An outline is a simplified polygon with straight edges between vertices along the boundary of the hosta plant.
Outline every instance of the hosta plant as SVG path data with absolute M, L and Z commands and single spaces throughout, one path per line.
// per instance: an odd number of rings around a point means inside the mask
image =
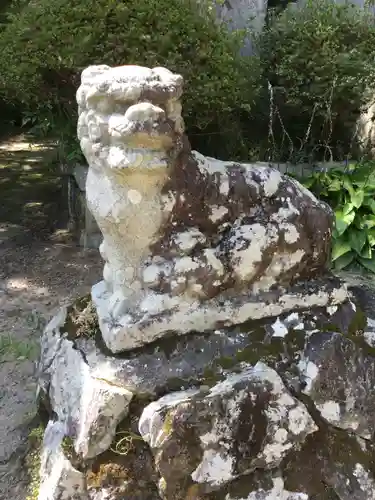
M 335 212 L 335 228 L 333 233 L 332 258 L 333 267 L 337 270 L 341 270 L 350 266 L 358 265 L 375 273 L 375 162 L 367 162 L 351 165 L 345 169 L 332 169 L 326 172 L 316 172 L 301 182 L 318 197 L 329 204 Z

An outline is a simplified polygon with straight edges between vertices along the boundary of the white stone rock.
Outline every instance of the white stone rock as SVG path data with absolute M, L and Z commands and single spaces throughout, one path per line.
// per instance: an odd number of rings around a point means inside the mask
M 162 471 L 170 458 L 169 449 L 178 450 L 174 443 L 184 439 L 185 431 L 190 435 L 199 436 L 201 458 L 199 463 L 191 474 L 191 479 L 196 483 L 209 485 L 215 489 L 230 482 L 240 475 L 249 473 L 259 467 L 270 469 L 278 466 L 287 453 L 300 445 L 308 434 L 315 432 L 317 428 L 304 405 L 289 394 L 278 374 L 262 362 L 258 362 L 255 367 L 247 367 L 241 373 L 228 376 L 225 380 L 216 384 L 210 389 L 191 390 L 172 393 L 152 403 L 145 408 L 139 422 L 139 432 L 149 444 L 155 456 L 156 463 L 161 465 Z M 196 457 L 197 449 L 192 450 L 188 446 L 196 446 L 194 441 L 183 448 L 185 459 L 189 464 L 189 451 Z M 162 476 L 166 483 L 173 480 L 173 468 Z M 254 452 L 251 444 L 253 440 L 261 442 L 260 449 Z M 253 422 L 248 426 L 240 427 L 243 422 Z M 265 422 L 258 427 L 258 422 L 264 418 Z M 233 450 L 242 449 L 240 456 Z M 236 470 L 239 462 L 241 473 Z
M 95 375 L 89 367 L 81 353 L 70 340 L 62 337 L 59 328 L 63 328 L 67 309 L 63 309 L 48 325 L 42 338 L 42 346 L 47 346 L 42 354 L 43 365 L 40 367 L 41 379 L 47 382 L 44 388 L 48 393 L 51 406 L 61 424 L 65 425 L 66 433 L 73 439 L 75 451 L 85 458 L 91 458 L 107 450 L 112 442 L 118 424 L 127 414 L 129 405 L 133 395 L 130 391 L 105 379 L 106 374 L 97 365 Z
M 375 483 L 371 473 L 365 469 L 363 465 L 359 463 L 357 463 L 353 472 L 353 474 L 356 478 L 358 482 L 361 491 L 365 492 L 367 500 L 375 500 Z
M 135 348 L 154 341 L 162 337 L 166 331 L 173 331 L 179 335 L 184 335 L 193 330 L 202 332 L 215 329 L 219 321 L 227 325 L 244 323 L 250 318 L 255 320 L 267 317 L 276 317 L 287 311 L 308 309 L 317 305 L 321 306 L 343 302 L 348 295 L 346 287 L 339 287 L 329 291 L 312 292 L 311 294 L 285 293 L 276 302 L 262 301 L 260 297 L 254 298 L 246 295 L 238 298 L 236 302 L 225 301 L 220 303 L 217 299 L 207 300 L 202 304 L 197 301 L 183 301 L 177 297 L 172 298 L 168 295 L 150 295 L 140 304 L 145 316 L 135 324 L 129 314 L 114 319 L 109 310 L 108 303 L 110 295 L 104 282 L 100 282 L 92 288 L 92 298 L 98 312 L 100 326 L 103 338 L 109 349 L 114 352 L 118 352 Z
M 50 421 L 45 431 L 41 460 L 40 475 L 40 483 L 38 500 L 88 500 L 88 496 L 86 488 L 85 475 L 74 468 L 65 456 L 61 446 L 65 430 L 59 422 L 54 422 Z

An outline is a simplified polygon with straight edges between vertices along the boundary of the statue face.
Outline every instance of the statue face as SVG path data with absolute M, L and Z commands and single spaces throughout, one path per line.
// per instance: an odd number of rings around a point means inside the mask
M 147 102 L 141 102 L 127 108 L 123 114 L 115 113 L 110 116 L 108 122 L 108 131 L 111 145 L 118 145 L 123 144 L 129 147 L 150 149 L 161 152 L 167 152 L 173 145 L 175 135 L 173 122 L 167 118 L 166 112 L 163 108 Z
M 82 75 L 82 84 L 76 95 L 80 110 L 80 117 L 78 131 L 82 149 L 90 165 L 95 168 L 123 169 L 128 167 L 141 166 L 140 157 L 145 155 L 156 158 L 156 164 L 160 164 L 161 158 L 166 158 L 171 149 L 175 149 L 184 128 L 181 116 L 181 107 L 178 100 L 182 92 L 182 77 L 162 68 L 150 69 L 139 67 L 130 67 L 110 68 L 106 66 L 95 66 L 84 71 Z

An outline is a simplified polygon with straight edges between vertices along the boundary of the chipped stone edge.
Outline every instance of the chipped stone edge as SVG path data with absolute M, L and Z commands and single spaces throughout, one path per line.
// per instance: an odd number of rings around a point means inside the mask
M 205 332 L 216 328 L 220 322 L 227 327 L 253 320 L 276 317 L 283 313 L 293 310 L 304 310 L 314 307 L 324 307 L 330 305 L 335 305 L 345 302 L 350 296 L 345 283 L 330 290 L 304 294 L 298 293 L 285 293 L 271 303 L 264 301 L 250 301 L 248 296 L 241 297 L 239 301 L 233 302 L 227 300 L 222 304 L 216 299 L 208 300 L 201 304 L 197 302 L 191 303 L 184 306 L 178 303 L 172 305 L 170 310 L 165 311 L 163 315 L 157 312 L 155 316 L 145 311 L 143 318 L 135 322 L 129 321 L 129 316 L 119 318 L 113 323 L 108 313 L 107 304 L 108 297 L 106 292 L 105 283 L 102 281 L 92 287 L 92 299 L 98 313 L 100 327 L 104 341 L 109 349 L 115 353 L 137 348 L 157 340 L 172 331 L 177 335 L 185 335 L 194 331 Z

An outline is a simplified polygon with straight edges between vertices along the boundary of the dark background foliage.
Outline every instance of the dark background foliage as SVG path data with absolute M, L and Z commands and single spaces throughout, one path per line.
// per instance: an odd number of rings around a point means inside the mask
M 349 4 L 336 5 L 333 0 L 309 0 L 300 8 L 285 0 L 270 0 L 266 26 L 261 34 L 240 32 L 230 33 L 215 18 L 212 0 L 138 0 L 8 0 L 0 9 L 0 106 L 4 122 L 11 121 L 33 127 L 41 133 L 54 135 L 59 139 L 64 155 L 72 160 L 77 158 L 79 148 L 75 138 L 76 110 L 75 95 L 82 69 L 91 64 L 105 63 L 110 65 L 133 64 L 152 66 L 161 65 L 182 74 L 185 80 L 184 113 L 188 133 L 194 147 L 207 154 L 225 159 L 288 161 L 297 162 L 347 158 L 362 154 L 357 140 L 356 127 L 359 115 L 374 95 L 375 24 L 373 14 Z M 241 58 L 239 49 L 244 36 L 251 36 L 255 54 Z

